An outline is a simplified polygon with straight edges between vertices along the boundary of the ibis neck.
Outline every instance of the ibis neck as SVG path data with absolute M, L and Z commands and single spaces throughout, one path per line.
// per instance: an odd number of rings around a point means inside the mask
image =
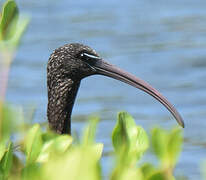
M 57 81 L 55 84 L 51 84 L 50 80 L 47 81 L 48 85 L 48 100 L 47 115 L 49 123 L 50 128 L 59 134 L 71 134 L 71 115 L 76 95 L 81 81 L 75 82 L 70 79 L 66 79 L 66 80 Z

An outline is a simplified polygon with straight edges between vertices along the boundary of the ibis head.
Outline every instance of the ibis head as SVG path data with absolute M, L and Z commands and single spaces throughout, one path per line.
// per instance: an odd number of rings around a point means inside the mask
M 51 55 L 48 62 L 47 69 L 47 76 L 48 98 L 48 103 L 47 114 L 50 128 L 56 132 L 60 134 L 71 133 L 71 114 L 75 99 L 81 80 L 86 77 L 93 75 L 102 75 L 110 77 L 118 80 L 128 84 L 145 92 L 152 96 L 165 106 L 171 113 L 180 125 L 184 128 L 184 123 L 181 116 L 172 104 L 162 95 L 158 91 L 142 80 L 127 72 L 109 63 L 100 57 L 94 50 L 89 47 L 82 44 L 74 43 L 72 44 L 67 44 L 55 50 Z

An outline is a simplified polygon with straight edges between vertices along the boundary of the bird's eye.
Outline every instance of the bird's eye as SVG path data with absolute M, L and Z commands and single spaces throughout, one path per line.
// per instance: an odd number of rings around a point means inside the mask
M 79 57 L 83 60 L 87 61 L 92 60 L 99 60 L 100 58 L 99 57 L 92 54 L 86 53 L 87 52 L 84 52 L 80 53 Z

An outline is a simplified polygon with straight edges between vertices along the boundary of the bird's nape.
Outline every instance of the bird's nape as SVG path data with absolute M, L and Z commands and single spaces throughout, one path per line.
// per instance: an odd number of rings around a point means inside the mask
M 71 114 L 73 106 L 80 82 L 84 78 L 93 75 L 98 74 L 110 77 L 121 81 L 139 89 L 142 90 L 152 96 L 165 106 L 172 114 L 180 125 L 184 128 L 184 123 L 182 118 L 178 112 L 174 107 L 164 96 L 151 86 L 147 83 L 131 74 L 105 61 L 101 58 L 98 55 L 94 50 L 87 46 L 80 44 L 74 43 L 76 44 L 68 44 L 61 47 L 55 50 L 51 56 L 48 63 L 47 70 L 48 101 L 48 105 L 47 114 L 50 127 L 59 134 L 66 133 L 70 134 Z

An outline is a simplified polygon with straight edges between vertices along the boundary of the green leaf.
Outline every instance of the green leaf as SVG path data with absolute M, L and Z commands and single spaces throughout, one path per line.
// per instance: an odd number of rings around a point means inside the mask
M 14 0 L 8 0 L 4 5 L 2 11 L 2 16 L 0 20 L 0 49 L 4 51 L 7 51 L 12 52 L 16 49 L 20 42 L 22 36 L 30 20 L 28 16 L 20 16 L 19 13 L 17 6 Z M 4 61 L 8 64 L 10 64 L 11 60 L 12 59 L 8 58 Z
M 120 169 L 115 169 L 117 170 L 112 173 L 114 174 L 112 174 L 110 179 L 113 180 L 144 180 L 143 174 L 142 173 L 140 169 L 135 167 L 126 167 L 128 168 Z
M 143 128 L 139 126 L 136 126 L 136 124 L 133 118 L 128 113 L 124 112 L 120 112 L 118 116 L 118 120 L 116 125 L 113 131 L 112 136 L 113 145 L 116 151 L 120 151 L 125 148 L 128 153 L 131 157 L 133 160 L 135 156 L 137 160 L 138 160 L 147 149 L 149 145 L 149 143 L 147 135 Z M 125 153 L 124 151 L 123 155 Z
M 93 154 L 95 157 L 95 159 L 100 160 L 100 159 L 102 155 L 104 145 L 101 143 L 97 143 L 93 145 L 92 146 L 92 150 L 94 151 Z
M 168 179 L 169 178 L 165 178 L 165 176 L 163 172 L 161 171 L 154 171 L 154 172 L 151 176 L 146 179 L 149 180 L 172 180 L 172 177 Z
M 52 147 L 53 143 L 53 140 L 52 140 L 50 141 L 49 141 L 45 143 L 44 143 L 43 147 L 42 147 L 40 152 L 36 161 L 41 163 L 46 162 L 49 160 L 50 156 L 51 153 L 53 149 L 52 150 L 53 145 Z
M 5 153 L 6 149 L 6 143 L 2 142 L 0 144 L 0 162 L 3 157 Z
M 3 171 L 3 176 L 5 180 L 8 176 L 12 166 L 13 154 L 13 146 L 11 142 L 10 141 L 8 148 L 5 152 L 0 162 L 0 166 L 2 171 Z
M 57 136 L 58 138 L 59 134 L 57 134 L 52 131 L 48 131 L 44 133 L 42 133 L 42 139 L 43 143 L 45 143 L 51 140 L 54 140 Z
M 151 176 L 154 172 L 155 170 L 155 168 L 152 164 L 146 163 L 142 165 L 141 170 L 144 177 L 144 179 L 146 179 Z
M 83 140 L 82 144 L 86 145 L 91 144 L 93 144 L 95 140 L 96 130 L 97 123 L 99 122 L 99 118 L 97 117 L 91 117 L 90 119 L 89 126 L 85 129 L 82 139 Z
M 53 148 L 55 148 L 55 152 L 58 153 L 62 153 L 66 151 L 71 144 L 72 142 L 72 137 L 68 135 L 62 135 L 56 138 L 55 139 L 53 143 Z
M 99 166 L 99 153 L 97 153 L 101 148 L 102 150 L 102 145 L 96 145 L 92 144 L 94 145 L 81 146 L 83 145 L 76 146 L 72 148 L 66 153 L 59 156 L 54 159 L 51 159 L 47 164 L 46 162 L 43 168 L 43 179 L 47 179 L 54 180 L 58 179 L 65 180 L 69 179 L 86 180 L 91 180 L 89 179 L 97 180 L 101 179 L 101 170 Z
M 52 138 L 44 144 L 42 153 L 40 153 L 38 160 L 41 160 L 38 162 L 44 162 L 43 169 L 43 179 L 48 179 L 52 180 L 59 179 L 63 180 L 70 179 L 85 180 L 96 179 L 100 179 L 101 175 L 101 171 L 99 162 L 102 154 L 103 148 L 103 144 L 98 143 L 98 144 L 94 143 L 96 128 L 97 123 L 99 118 L 94 117 L 90 119 L 89 125 L 86 129 L 82 137 L 81 144 L 76 144 L 71 146 L 72 138 L 66 135 L 62 135 L 56 138 L 52 139 Z
M 26 150 L 26 163 L 29 164 L 35 162 L 41 151 L 43 141 L 42 143 L 42 132 L 41 132 L 39 124 L 37 124 L 35 125 L 30 129 L 26 138 L 26 142 L 25 146 Z
M 72 142 L 72 137 L 67 135 L 59 135 L 59 136 L 52 139 L 44 143 L 44 144 L 38 157 L 37 161 L 40 162 L 44 162 L 48 161 L 51 157 L 53 155 L 58 156 L 67 151 L 70 146 Z
M 20 41 L 21 38 L 29 23 L 30 19 L 29 17 L 24 15 L 25 16 L 22 16 L 20 17 L 16 27 L 15 29 L 15 33 L 13 35 L 11 40 L 11 44 L 13 47 L 17 47 L 19 45 Z
M 41 166 L 37 163 L 33 163 L 31 164 L 27 164 L 22 170 L 21 176 L 21 180 L 30 180 L 28 179 L 35 180 L 40 180 L 41 178 L 41 170 L 42 170 Z
M 175 165 L 181 150 L 182 142 L 182 136 L 181 129 L 179 128 L 175 128 L 169 132 L 159 128 L 154 128 L 152 131 L 152 146 L 155 154 L 158 158 L 159 159 L 161 164 L 160 164 L 162 168 L 167 169 L 171 174 Z
M 149 142 L 147 134 L 143 128 L 139 126 L 137 126 L 137 139 L 135 140 L 136 142 L 136 146 L 131 146 L 133 147 L 133 151 L 136 151 L 136 155 L 139 159 L 143 154 L 146 150 L 147 150 L 149 146 Z
M 0 138 L 1 142 L 6 142 L 10 137 L 11 133 L 12 133 L 17 130 L 16 125 L 17 127 L 17 123 L 21 120 L 22 116 L 20 109 L 16 108 L 14 108 L 5 104 L 3 104 L 2 109 L 2 119 L 1 123 Z
M 113 130 L 112 135 L 112 140 L 115 151 L 117 151 L 121 150 L 122 147 L 125 146 L 129 147 L 130 145 L 130 141 L 134 141 L 134 138 L 135 140 L 137 134 L 137 130 L 135 122 L 133 118 L 126 112 L 120 112 L 118 115 L 118 119 L 116 124 Z
M 170 158 L 170 164 L 171 166 L 175 166 L 176 162 L 181 151 L 182 145 L 182 132 L 180 128 L 178 127 L 176 128 L 175 128 L 170 132 L 168 140 L 167 148 L 168 154 L 168 158 Z
M 155 155 L 163 162 L 167 155 L 167 139 L 168 139 L 167 135 L 165 131 L 158 128 L 154 128 L 152 131 L 152 138 L 151 136 L 152 145 Z
M 16 4 L 14 0 L 8 0 L 4 5 L 2 10 L 2 14 L 0 22 L 0 40 L 5 40 L 11 38 L 12 34 L 12 29 L 15 29 L 18 18 L 18 9 Z
M 12 124 L 13 117 L 13 113 L 14 113 L 10 107 L 4 104 L 2 108 L 2 114 L 1 129 L 0 134 L 1 132 L 0 138 L 1 136 L 1 141 L 5 141 L 4 142 L 8 140 L 6 139 L 9 139 L 11 132 L 13 128 L 13 122 Z

